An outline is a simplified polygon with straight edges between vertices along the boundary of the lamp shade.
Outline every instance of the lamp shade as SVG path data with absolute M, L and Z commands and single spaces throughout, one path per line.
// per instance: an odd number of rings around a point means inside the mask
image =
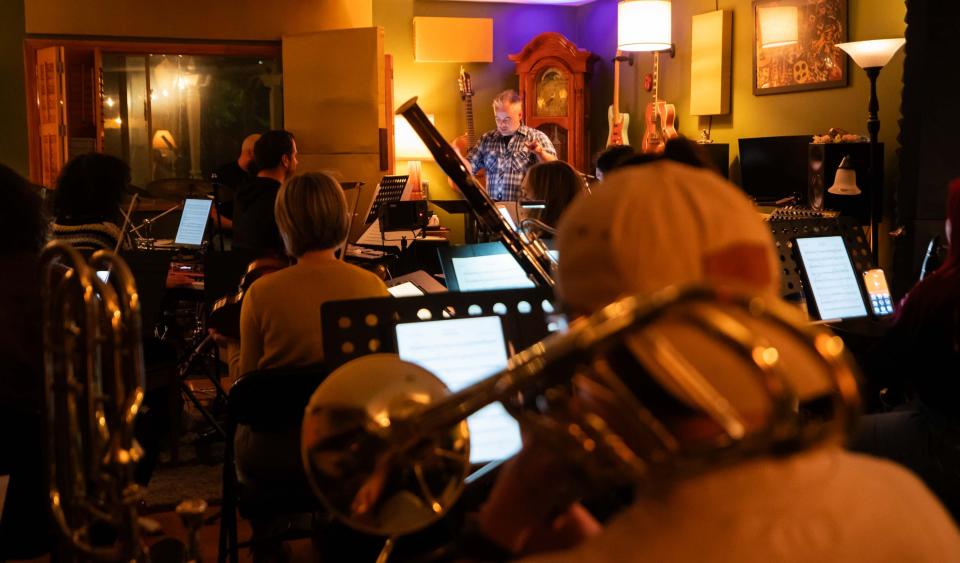
M 837 195 L 845 195 L 850 196 L 859 195 L 861 191 L 856 183 L 856 172 L 850 162 L 849 156 L 844 156 L 836 172 L 834 184 L 828 190 L 829 193 Z
M 618 4 L 618 49 L 625 51 L 661 51 L 670 49 L 672 45 L 671 19 L 671 2 L 667 0 L 621 0 Z
M 173 136 L 169 130 L 162 129 L 155 131 L 152 140 L 152 148 L 158 150 L 176 150 L 177 146 Z
M 413 160 L 428 161 L 433 160 L 433 156 L 407 121 L 401 116 L 394 116 L 395 152 L 397 160 Z M 431 123 L 435 123 L 435 116 L 431 114 L 427 116 Z
M 799 15 L 797 6 L 772 6 L 766 7 L 760 6 L 757 10 L 757 17 L 759 21 L 760 44 L 762 48 L 781 47 L 796 44 L 798 40 L 798 19 Z
M 871 68 L 882 68 L 890 61 L 893 56 L 905 43 L 905 38 L 892 38 L 888 39 L 869 40 L 836 44 L 836 46 L 846 52 L 858 66 L 864 69 Z

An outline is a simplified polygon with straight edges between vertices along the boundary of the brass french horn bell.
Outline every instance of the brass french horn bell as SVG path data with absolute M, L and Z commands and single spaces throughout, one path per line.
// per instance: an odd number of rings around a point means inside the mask
M 417 413 L 442 401 L 450 393 L 438 378 L 419 366 L 401 361 L 393 354 L 374 354 L 357 359 L 333 372 L 314 393 L 306 410 L 302 431 L 303 461 L 316 493 L 324 500 L 335 515 L 355 528 L 368 533 L 393 537 L 412 533 L 439 519 L 458 498 L 469 469 L 469 436 L 466 421 L 461 420 L 436 432 L 423 433 L 405 422 L 414 420 Z
M 381 354 L 356 359 L 333 372 L 316 390 L 305 413 L 301 445 L 305 471 L 316 493 L 339 519 L 361 531 L 397 538 L 435 523 L 456 501 L 468 471 L 469 445 L 466 418 L 492 402 L 501 402 L 529 431 L 568 461 L 589 490 L 617 485 L 653 483 L 757 456 L 802 450 L 816 444 L 843 439 L 853 428 L 859 404 L 854 368 L 840 339 L 822 328 L 810 326 L 788 304 L 744 294 L 708 288 L 669 289 L 646 299 L 625 297 L 512 357 L 506 369 L 452 395 L 434 375 L 393 355 Z

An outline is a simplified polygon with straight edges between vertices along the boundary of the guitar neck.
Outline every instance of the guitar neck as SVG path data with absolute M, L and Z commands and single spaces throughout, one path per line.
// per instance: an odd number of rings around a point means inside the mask
M 467 137 L 470 148 L 476 145 L 476 137 L 474 123 L 472 96 L 467 96 L 465 99 L 465 108 L 467 128 Z
M 613 112 L 615 120 L 619 123 L 619 92 L 620 70 L 620 64 L 619 57 L 621 53 L 617 51 L 614 61 L 614 72 L 613 107 Z
M 659 52 L 654 52 L 654 59 L 653 82 L 653 89 L 652 87 L 654 103 L 656 107 L 658 100 L 659 62 Z

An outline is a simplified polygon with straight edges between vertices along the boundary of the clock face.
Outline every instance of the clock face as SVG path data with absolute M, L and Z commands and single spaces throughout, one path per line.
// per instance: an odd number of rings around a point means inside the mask
M 557 68 L 547 68 L 540 75 L 536 82 L 536 105 L 535 112 L 538 117 L 566 117 L 568 113 L 569 83 L 569 78 L 565 72 Z

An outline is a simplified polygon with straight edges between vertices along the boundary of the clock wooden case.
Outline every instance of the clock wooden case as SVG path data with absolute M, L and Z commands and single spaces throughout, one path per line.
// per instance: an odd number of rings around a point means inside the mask
M 583 172 L 590 162 L 589 131 L 589 95 L 585 85 L 595 58 L 588 50 L 580 49 L 563 35 L 555 32 L 545 32 L 535 37 L 518 53 L 508 56 L 516 64 L 516 71 L 519 77 L 520 93 L 524 100 L 523 113 L 525 124 L 543 131 L 552 141 L 560 158 Z

